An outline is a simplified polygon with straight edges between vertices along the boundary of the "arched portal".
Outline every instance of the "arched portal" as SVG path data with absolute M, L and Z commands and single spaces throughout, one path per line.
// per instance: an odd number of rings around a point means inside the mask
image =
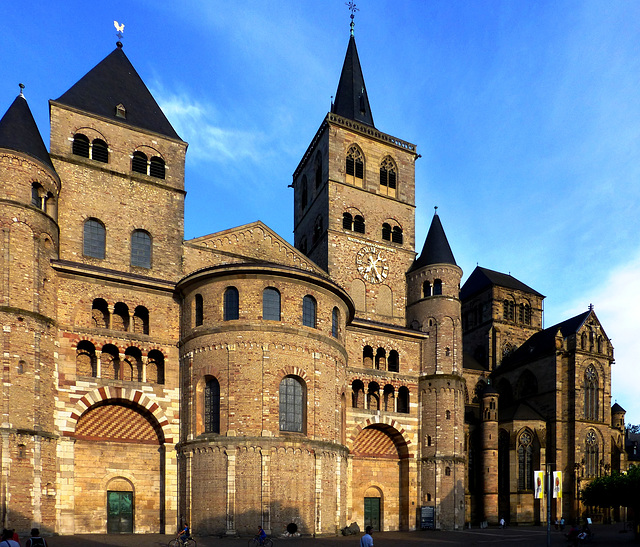
M 353 441 L 351 450 L 352 458 L 352 520 L 361 523 L 365 526 L 372 525 L 375 531 L 405 530 L 409 528 L 410 519 L 409 510 L 409 454 L 406 440 L 398 430 L 391 425 L 384 423 L 372 423 L 359 430 Z
M 74 477 L 75 533 L 97 532 L 120 533 L 162 532 L 164 517 L 164 481 L 165 438 L 161 425 L 149 411 L 133 401 L 122 399 L 105 399 L 87 408 L 78 418 L 73 434 L 74 440 Z

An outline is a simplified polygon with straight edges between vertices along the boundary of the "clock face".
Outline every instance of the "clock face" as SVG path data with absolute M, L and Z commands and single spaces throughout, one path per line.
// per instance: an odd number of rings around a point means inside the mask
M 384 281 L 388 274 L 389 267 L 386 259 L 380 250 L 372 246 L 365 246 L 356 254 L 356 265 L 359 273 L 365 280 L 371 283 L 380 283 Z

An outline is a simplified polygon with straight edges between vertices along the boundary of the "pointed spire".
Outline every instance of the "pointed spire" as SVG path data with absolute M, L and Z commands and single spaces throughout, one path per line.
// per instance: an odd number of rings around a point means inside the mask
M 5 149 L 23 153 L 32 157 L 55 172 L 54 167 L 26 100 L 22 92 L 24 86 L 20 84 L 21 91 L 0 121 L 0 149 Z
M 409 271 L 413 271 L 426 266 L 434 264 L 448 264 L 457 265 L 446 236 L 438 215 L 436 210 L 421 253 L 414 262 Z
M 122 49 L 122 44 L 118 43 L 116 49 L 100 62 L 59 98 L 55 102 L 75 108 L 85 112 L 147 130 L 175 139 L 181 140 L 175 131 Z M 126 112 L 125 118 L 117 114 L 119 105 L 123 105 Z
M 349 41 L 347 50 L 332 111 L 339 116 L 365 124 L 374 127 L 374 124 L 362 71 L 358 55 L 354 36 L 351 35 Z

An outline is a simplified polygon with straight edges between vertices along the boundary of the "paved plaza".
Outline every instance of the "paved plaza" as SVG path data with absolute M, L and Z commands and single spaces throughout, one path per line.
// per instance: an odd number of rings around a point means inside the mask
M 460 531 L 443 532 L 439 531 L 403 532 L 386 532 L 374 534 L 374 546 L 379 547 L 402 547 L 406 545 L 439 546 L 481 546 L 488 547 L 495 545 L 502 547 L 542 547 L 546 546 L 546 527 L 522 527 L 509 528 L 467 529 Z M 58 536 L 47 539 L 50 547 L 165 547 L 174 536 L 157 534 L 139 535 L 88 535 Z M 359 536 L 319 538 L 304 537 L 288 538 L 274 538 L 274 547 L 322 547 L 337 546 L 342 547 L 359 546 Z M 623 533 L 623 524 L 593 526 L 594 538 L 590 546 L 634 545 L 632 532 Z M 201 537 L 195 536 L 198 547 L 246 547 L 249 538 L 245 537 L 235 538 Z M 555 547 L 568 545 L 563 533 L 551 529 L 551 545 Z

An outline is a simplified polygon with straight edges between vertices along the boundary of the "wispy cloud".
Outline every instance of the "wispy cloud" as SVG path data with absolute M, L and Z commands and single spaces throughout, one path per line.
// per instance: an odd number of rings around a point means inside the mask
M 637 317 L 640 306 L 640 248 L 628 262 L 614 268 L 606 279 L 594 280 L 595 289 L 570 306 L 566 314 L 566 318 L 584 311 L 586 299 L 594 304 L 596 313 L 601 322 L 615 349 L 615 362 L 612 373 L 612 398 L 627 410 L 627 422 L 640 423 L 640 401 L 638 397 L 638 387 L 640 383 L 640 368 L 638 362 L 640 351 L 640 322 Z
M 173 92 L 166 90 L 161 84 L 156 84 L 152 89 L 152 93 L 167 117 L 183 140 L 189 143 L 189 157 L 191 162 L 234 162 L 245 158 L 256 162 L 261 156 L 261 133 L 255 128 L 244 130 L 223 127 L 219 122 L 220 117 L 215 105 L 197 100 L 186 92 Z

